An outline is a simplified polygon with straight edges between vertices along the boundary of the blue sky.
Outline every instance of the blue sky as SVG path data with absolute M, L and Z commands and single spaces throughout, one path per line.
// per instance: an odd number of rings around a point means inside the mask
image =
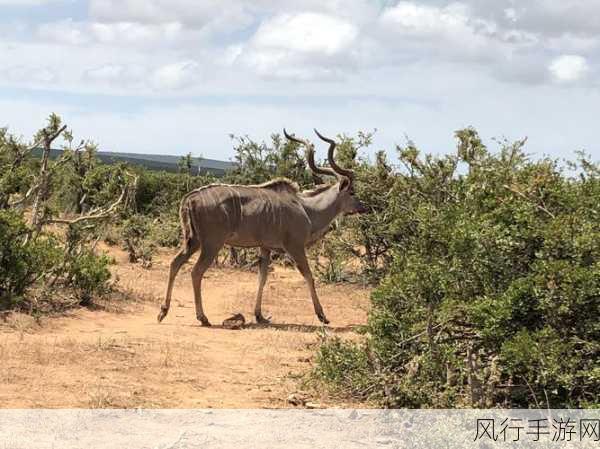
M 459 1 L 277 0 L 0 0 L 0 111 L 0 126 L 9 126 L 13 132 L 28 137 L 52 111 L 61 115 L 79 138 L 92 138 L 105 150 L 170 154 L 192 154 L 224 159 L 232 157 L 230 132 L 262 140 L 285 126 L 299 135 L 309 135 L 314 126 L 329 134 L 378 129 L 372 150 L 387 149 L 392 156 L 395 143 L 404 143 L 407 136 L 426 152 L 440 153 L 454 151 L 453 131 L 472 124 L 493 148 L 492 137 L 515 139 L 528 136 L 528 152 L 568 158 L 581 148 L 600 160 L 600 147 L 596 131 L 600 109 L 599 57 L 600 51 L 600 3 L 587 0 L 465 0 Z

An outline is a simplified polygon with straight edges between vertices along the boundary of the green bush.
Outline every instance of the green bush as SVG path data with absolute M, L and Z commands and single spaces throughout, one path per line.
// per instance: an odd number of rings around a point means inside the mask
M 25 293 L 31 287 L 55 266 L 60 264 L 62 260 L 62 252 L 57 242 L 51 237 L 41 238 L 34 240 L 28 239 L 29 231 L 20 214 L 9 210 L 0 210 L 0 309 L 8 308 L 16 304 Z
M 132 186 L 132 177 L 122 165 L 112 166 L 100 164 L 95 158 L 95 145 L 87 141 L 76 148 L 72 147 L 73 135 L 63 124 L 59 116 L 51 113 L 45 127 L 35 135 L 32 142 L 27 144 L 11 135 L 4 129 L 0 130 L 0 309 L 21 308 L 32 312 L 64 308 L 78 302 L 89 302 L 92 297 L 105 292 L 110 275 L 107 257 L 94 255 L 95 243 L 98 239 L 99 224 L 111 216 L 119 202 L 123 203 Z M 60 136 L 64 137 L 63 155 L 52 161 L 52 143 Z M 60 225 L 66 227 L 58 231 L 53 225 Z
M 30 289 L 36 289 L 39 296 L 52 296 L 52 288 L 65 288 L 72 289 L 80 301 L 89 302 L 92 297 L 105 292 L 111 275 L 108 269 L 109 259 L 105 256 L 97 256 L 90 249 L 84 248 L 71 255 L 55 237 L 46 235 L 33 239 L 28 239 L 30 231 L 19 214 L 13 211 L 0 211 L 0 309 L 7 309 L 18 307 L 20 302 L 25 300 Z
M 178 247 L 181 242 L 181 232 L 179 220 L 175 220 L 168 216 L 163 215 L 152 221 L 150 225 L 148 238 L 152 242 L 161 247 Z
M 366 359 L 373 383 L 368 393 L 390 406 L 427 407 L 482 406 L 545 407 L 578 407 L 600 402 L 600 209 L 600 178 L 598 168 L 583 158 L 566 171 L 554 160 L 529 161 L 522 149 L 524 142 L 504 143 L 498 155 L 489 152 L 473 129 L 458 131 L 458 156 L 422 157 L 413 145 L 399 149 L 399 159 L 405 170 L 395 173 L 385 217 L 379 217 L 392 237 L 385 277 L 373 294 L 366 339 L 360 350 L 373 355 Z M 364 378 L 363 355 L 333 342 L 320 351 L 338 351 L 355 356 L 355 363 L 344 362 L 345 369 L 358 369 L 360 379 Z
M 320 281 L 327 283 L 338 283 L 351 280 L 350 271 L 347 262 L 352 255 L 348 250 L 343 239 L 343 230 L 334 225 L 334 229 L 328 233 L 327 237 L 315 244 L 309 253 L 313 262 L 314 272 Z
M 135 197 L 131 208 L 138 213 L 154 217 L 164 217 L 168 216 L 171 221 L 178 223 L 178 212 L 182 197 L 190 191 L 211 183 L 215 181 L 214 177 L 205 175 L 199 176 L 194 176 L 184 173 L 182 174 L 170 173 L 162 171 L 154 171 L 142 169 L 137 169 L 138 181 Z
M 312 177 L 307 169 L 304 151 L 298 144 L 284 139 L 278 134 L 272 134 L 270 142 L 257 143 L 246 137 L 239 137 L 231 136 L 234 143 L 235 158 L 237 165 L 235 169 L 226 175 L 225 182 L 236 184 L 259 184 L 280 177 L 288 178 L 302 187 L 312 186 Z
M 179 212 L 180 203 L 184 195 L 190 191 L 208 184 L 214 181 L 213 176 L 193 176 L 188 173 L 179 173 L 157 172 L 137 168 L 136 173 L 138 177 L 137 187 L 135 193 L 130 200 L 129 208 L 115 224 L 113 230 L 108 230 L 105 234 L 105 241 L 110 244 L 122 243 L 130 254 L 130 261 L 141 261 L 143 265 L 149 266 L 156 247 L 177 247 L 181 242 L 181 234 Z
M 71 280 L 71 286 L 73 287 L 82 303 L 86 304 L 90 302 L 94 296 L 105 294 L 108 288 L 107 286 L 111 276 L 108 266 L 112 261 L 105 255 L 98 256 L 87 248 L 75 257 L 71 259 L 67 265 L 66 270 L 67 275 Z
M 11 195 L 18 193 L 25 193 L 28 189 L 31 181 L 34 175 L 34 163 L 28 155 L 29 153 L 26 145 L 14 136 L 9 133 L 7 128 L 0 128 L 0 209 L 4 209 L 8 206 Z
M 141 262 L 144 267 L 151 267 L 152 259 L 156 249 L 156 243 L 149 239 L 152 222 L 150 217 L 139 214 L 136 214 L 123 221 L 121 228 L 122 237 L 125 248 L 129 254 L 130 263 Z
M 341 219 L 343 225 L 344 233 L 330 234 L 326 238 L 341 249 L 345 260 L 354 262 L 358 269 L 355 274 L 367 283 L 376 283 L 385 275 L 391 260 L 390 251 L 395 234 L 394 223 L 390 216 L 391 199 L 390 194 L 396 178 L 384 152 L 380 151 L 376 153 L 374 163 L 366 158 L 358 157 L 359 151 L 370 146 L 372 142 L 373 133 L 358 132 L 355 137 L 339 136 L 340 143 L 337 149 L 336 157 L 343 166 L 353 169 L 355 173 L 355 179 L 354 188 L 357 196 L 368 208 L 370 213 Z
M 345 342 L 335 336 L 325 344 L 320 346 L 316 360 L 316 373 L 320 379 L 326 382 L 337 391 L 348 394 L 362 399 L 366 397 L 371 387 L 372 383 L 371 379 L 372 375 L 369 368 L 369 363 L 366 350 L 361 346 Z

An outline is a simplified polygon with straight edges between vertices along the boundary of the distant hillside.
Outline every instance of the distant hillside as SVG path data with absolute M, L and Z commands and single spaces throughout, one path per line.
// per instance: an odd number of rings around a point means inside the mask
M 162 170 L 170 172 L 178 172 L 179 168 L 178 164 L 181 156 L 126 153 L 99 151 L 96 156 L 104 163 L 111 164 L 123 162 L 133 165 L 139 165 L 151 170 Z M 194 174 L 212 174 L 216 176 L 223 176 L 226 171 L 232 170 L 236 166 L 233 162 L 202 158 L 193 158 Z M 50 156 L 53 159 L 60 157 L 64 151 L 52 148 Z M 41 156 L 41 149 L 34 150 L 34 155 Z

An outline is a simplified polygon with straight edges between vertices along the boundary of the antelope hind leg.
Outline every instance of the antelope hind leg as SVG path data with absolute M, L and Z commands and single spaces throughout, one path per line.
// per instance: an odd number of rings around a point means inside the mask
M 169 279 L 164 303 L 161 306 L 160 312 L 157 317 L 157 321 L 160 323 L 167 315 L 170 307 L 172 292 L 174 281 L 180 269 L 184 264 L 198 248 L 197 243 L 189 241 L 183 250 L 182 248 L 172 261 L 170 265 Z
M 191 274 L 194 293 L 194 298 L 196 310 L 196 316 L 203 326 L 211 326 L 203 310 L 202 302 L 201 287 L 203 276 L 216 257 L 222 245 L 203 245 L 200 256 L 193 269 Z

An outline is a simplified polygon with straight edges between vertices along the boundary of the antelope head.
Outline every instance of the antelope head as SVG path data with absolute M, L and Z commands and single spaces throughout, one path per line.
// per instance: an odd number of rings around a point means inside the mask
M 314 156 L 315 152 L 313 144 L 307 140 L 297 138 L 293 135 L 289 135 L 284 128 L 284 134 L 286 138 L 290 140 L 305 146 L 307 162 L 316 180 L 321 181 L 319 175 L 332 176 L 337 179 L 337 183 L 331 187 L 336 191 L 335 203 L 336 201 L 340 213 L 348 215 L 353 214 L 360 214 L 368 212 L 368 209 L 356 198 L 354 188 L 354 171 L 340 167 L 335 161 L 334 156 L 336 145 L 334 140 L 320 134 L 316 129 L 314 130 L 318 137 L 329 144 L 328 155 L 328 159 L 330 167 L 318 167 L 315 162 Z

